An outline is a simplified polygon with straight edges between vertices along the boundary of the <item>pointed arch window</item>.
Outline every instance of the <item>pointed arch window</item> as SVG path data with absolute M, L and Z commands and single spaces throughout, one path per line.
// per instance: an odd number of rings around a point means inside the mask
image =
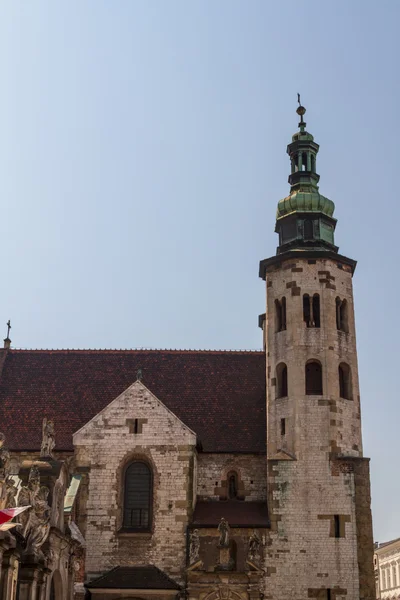
M 151 512 L 152 502 L 152 488 L 153 480 L 152 471 L 147 463 L 140 461 L 134 461 L 129 464 L 125 470 L 124 483 L 124 499 L 123 522 L 123 528 L 138 531 L 149 531 L 151 527 L 152 511 Z

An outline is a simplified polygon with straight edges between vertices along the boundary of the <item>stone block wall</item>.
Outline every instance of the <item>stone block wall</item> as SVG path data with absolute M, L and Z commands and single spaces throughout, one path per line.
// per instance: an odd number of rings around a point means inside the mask
M 79 507 L 79 512 L 86 517 L 86 574 L 88 579 L 117 565 L 126 566 L 130 564 L 154 564 L 178 582 L 182 582 L 186 558 L 186 527 L 193 510 L 193 484 L 196 436 L 147 389 L 140 382 L 136 382 L 74 435 L 77 468 L 87 471 L 87 493 L 86 506 Z M 133 459 L 145 460 L 153 470 L 153 520 L 150 532 L 128 533 L 121 531 L 123 503 L 123 476 L 125 466 Z M 139 419 L 141 423 L 140 433 L 133 433 L 132 420 Z
M 247 501 L 262 501 L 266 500 L 266 459 L 265 455 L 250 454 L 222 454 L 200 453 L 197 460 L 197 496 L 199 500 L 207 499 L 212 500 L 217 500 L 228 497 L 228 487 L 227 478 L 230 473 L 235 472 L 238 476 L 238 484 L 240 496 Z
M 362 585 L 362 580 L 369 577 L 368 573 L 362 574 L 360 563 L 360 510 L 370 514 L 369 490 L 358 479 L 354 469 L 337 461 L 339 456 L 361 461 L 362 453 L 360 407 L 351 269 L 338 261 L 317 258 L 285 261 L 267 274 L 267 309 L 266 314 L 267 356 L 268 498 L 271 528 L 265 562 L 265 572 L 270 574 L 266 583 L 266 599 L 287 600 L 294 598 L 330 598 L 338 600 L 372 599 L 368 586 Z M 318 360 L 322 369 L 322 393 L 306 393 L 306 364 L 311 360 Z M 319 295 L 320 311 L 320 327 L 308 326 L 304 320 L 303 295 Z M 338 370 L 341 363 L 349 365 L 351 372 L 351 398 L 341 397 Z M 346 331 L 338 330 L 336 318 L 336 298 L 347 301 L 347 316 Z M 286 300 L 286 329 L 277 332 L 276 300 L 281 301 L 284 296 Z M 287 367 L 287 389 L 285 394 L 279 393 L 279 366 L 283 362 Z M 372 552 L 369 569 L 373 575 Z M 363 554 L 361 561 L 366 565 L 368 561 Z

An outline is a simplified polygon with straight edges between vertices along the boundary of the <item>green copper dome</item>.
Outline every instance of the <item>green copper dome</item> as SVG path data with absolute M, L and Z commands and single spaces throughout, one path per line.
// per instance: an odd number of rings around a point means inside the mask
M 292 249 L 301 250 L 328 250 L 337 252 L 338 248 L 334 245 L 334 233 L 337 220 L 333 218 L 335 206 L 331 200 L 319 193 L 318 183 L 320 178 L 316 170 L 317 155 L 320 147 L 314 140 L 313 135 L 306 131 L 306 124 L 303 119 L 306 110 L 300 103 L 300 97 L 298 96 L 299 107 L 296 112 L 300 116 L 299 129 L 292 137 L 292 141 L 287 147 L 291 168 L 288 180 L 290 187 L 290 194 L 278 202 L 276 218 L 276 231 L 279 235 L 278 255 Z
M 332 217 L 334 212 L 335 206 L 333 201 L 322 195 L 318 191 L 302 190 L 293 190 L 290 195 L 280 200 L 278 204 L 276 218 L 279 219 L 294 212 L 310 212 L 321 213 L 330 217 Z

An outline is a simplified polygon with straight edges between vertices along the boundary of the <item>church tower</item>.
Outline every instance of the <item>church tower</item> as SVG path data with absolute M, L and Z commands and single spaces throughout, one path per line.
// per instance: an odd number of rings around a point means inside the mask
M 266 314 L 261 317 L 267 358 L 267 436 L 268 494 L 271 529 L 265 567 L 267 578 L 265 597 L 277 600 L 316 598 L 354 600 L 375 598 L 372 525 L 370 508 L 369 459 L 363 457 L 352 279 L 357 262 L 338 253 L 334 238 L 336 224 L 333 202 L 319 192 L 317 168 L 318 145 L 307 131 L 303 117 L 306 111 L 298 101 L 299 128 L 286 149 L 290 159 L 289 195 L 278 202 L 275 231 L 280 235 L 276 256 L 260 261 L 260 276 L 266 281 L 267 303 Z

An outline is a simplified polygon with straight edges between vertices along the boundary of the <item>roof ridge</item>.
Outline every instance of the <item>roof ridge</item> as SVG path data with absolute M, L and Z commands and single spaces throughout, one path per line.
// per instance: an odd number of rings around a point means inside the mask
M 263 349 L 178 349 L 156 348 L 144 348 L 109 349 L 107 348 L 102 349 L 98 348 L 77 349 L 71 348 L 60 349 L 42 348 L 28 349 L 30 348 L 11 348 L 8 352 L 25 353 L 71 353 L 92 354 L 133 353 L 145 352 L 152 353 L 158 352 L 171 353 L 186 353 L 201 354 L 199 353 L 210 354 L 264 354 Z

